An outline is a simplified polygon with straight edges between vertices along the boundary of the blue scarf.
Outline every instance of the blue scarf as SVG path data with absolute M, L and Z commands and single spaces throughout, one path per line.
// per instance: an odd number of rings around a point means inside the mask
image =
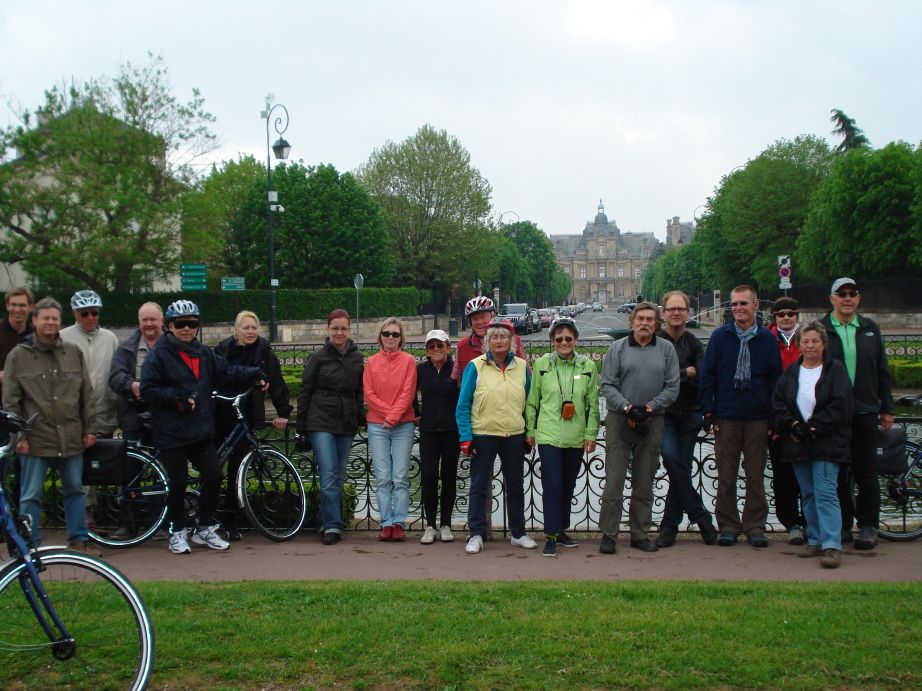
M 748 390 L 751 386 L 750 351 L 749 342 L 755 335 L 758 329 L 758 324 L 756 323 L 748 329 L 744 331 L 738 325 L 734 323 L 734 329 L 736 334 L 740 340 L 740 346 L 734 380 L 734 388 L 738 390 Z

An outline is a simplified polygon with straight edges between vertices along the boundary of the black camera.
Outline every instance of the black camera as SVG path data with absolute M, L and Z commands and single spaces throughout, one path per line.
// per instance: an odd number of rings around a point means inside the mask
M 627 417 L 637 425 L 644 425 L 649 419 L 652 416 L 645 406 L 633 404 L 627 413 Z

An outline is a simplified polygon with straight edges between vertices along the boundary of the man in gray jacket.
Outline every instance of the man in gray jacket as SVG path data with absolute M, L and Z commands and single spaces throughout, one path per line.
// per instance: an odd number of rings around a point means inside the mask
M 632 472 L 632 487 L 629 514 L 631 546 L 646 552 L 654 552 L 658 549 L 648 535 L 652 525 L 653 486 L 664 429 L 664 411 L 676 400 L 679 390 L 679 370 L 677 354 L 672 343 L 655 335 L 659 322 L 658 310 L 652 302 L 641 302 L 636 305 L 630 315 L 631 334 L 611 344 L 604 359 L 601 372 L 601 392 L 606 402 L 606 479 L 601 502 L 599 526 L 603 534 L 599 552 L 614 555 L 621 521 L 625 480 L 629 464 Z
M 88 531 L 84 515 L 85 497 L 82 485 L 83 451 L 96 442 L 91 380 L 83 355 L 77 346 L 62 341 L 59 335 L 61 320 L 61 305 L 51 298 L 45 298 L 36 303 L 32 319 L 34 332 L 32 341 L 18 344 L 8 356 L 4 371 L 3 408 L 27 419 L 37 414 L 28 435 L 17 446 L 22 465 L 20 507 L 31 520 L 32 537 L 36 544 L 40 543 L 39 527 L 42 510 L 44 483 L 49 462 L 56 464 L 62 485 L 68 541 L 71 548 L 98 554 L 88 543 Z

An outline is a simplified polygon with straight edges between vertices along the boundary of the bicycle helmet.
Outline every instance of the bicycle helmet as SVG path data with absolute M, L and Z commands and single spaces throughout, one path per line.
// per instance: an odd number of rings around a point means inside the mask
M 198 306 L 194 303 L 188 300 L 181 299 L 173 302 L 168 306 L 164 316 L 168 322 L 178 318 L 191 316 L 200 317 L 200 312 Z
M 89 308 L 102 308 L 102 301 L 99 295 L 93 290 L 86 289 L 77 291 L 72 297 L 70 301 L 71 310 L 81 310 Z
M 495 312 L 495 307 L 492 299 L 486 296 L 476 296 L 468 301 L 465 306 L 465 316 L 468 317 L 480 312 Z
M 578 326 L 574 319 L 564 316 L 560 316 L 553 320 L 549 328 L 549 337 L 552 341 L 555 333 L 559 328 L 566 327 L 572 330 L 576 338 L 578 338 L 580 334 Z
M 503 317 L 497 316 L 492 319 L 489 323 L 487 328 L 494 328 L 498 327 L 507 329 L 511 335 L 515 335 L 515 328 L 511 321 Z

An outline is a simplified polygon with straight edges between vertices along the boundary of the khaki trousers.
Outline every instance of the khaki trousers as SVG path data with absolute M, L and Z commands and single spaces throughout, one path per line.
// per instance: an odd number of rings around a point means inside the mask
M 768 512 L 764 482 L 768 423 L 767 419 L 749 420 L 717 419 L 715 433 L 715 453 L 718 477 L 715 515 L 720 533 L 739 535 L 742 531 L 748 535 L 764 533 Z M 737 488 L 741 453 L 743 458 L 742 464 L 745 480 L 745 492 L 744 507 L 741 518 L 737 507 Z

